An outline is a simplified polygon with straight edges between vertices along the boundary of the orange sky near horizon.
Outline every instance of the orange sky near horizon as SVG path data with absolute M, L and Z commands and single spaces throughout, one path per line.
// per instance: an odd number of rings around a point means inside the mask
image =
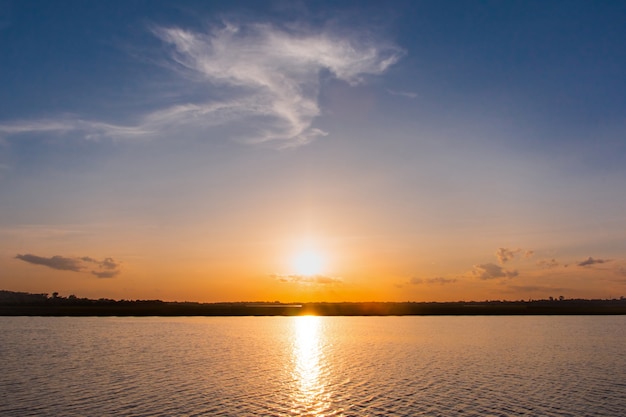
M 495 299 L 606 298 L 626 296 L 626 29 L 621 2 L 577 2 L 571 7 L 541 2 L 435 2 L 297 2 L 298 7 L 285 7 L 288 2 L 167 0 L 160 2 L 102 2 L 96 11 L 90 2 L 12 2 L 6 11 L 0 6 L 0 57 L 0 123 L 0 289 L 100 298 L 214 302 L 227 301 L 447 301 Z

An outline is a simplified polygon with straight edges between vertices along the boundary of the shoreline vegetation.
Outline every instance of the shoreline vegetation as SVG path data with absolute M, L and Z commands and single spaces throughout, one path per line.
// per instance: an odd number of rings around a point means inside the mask
M 534 300 L 505 301 L 501 300 L 441 302 L 319 302 L 297 303 L 263 302 L 226 302 L 210 303 L 188 302 L 167 302 L 159 300 L 124 300 L 79 298 L 73 295 L 66 297 L 60 296 L 57 292 L 51 295 L 0 290 L 0 316 L 296 316 L 300 315 L 343 316 L 461 315 L 626 315 L 626 298 L 612 299 L 567 299 L 563 297 Z

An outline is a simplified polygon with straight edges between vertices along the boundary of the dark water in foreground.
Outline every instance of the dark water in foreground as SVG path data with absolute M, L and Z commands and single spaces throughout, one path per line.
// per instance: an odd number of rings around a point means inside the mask
M 0 416 L 282 416 L 303 415 L 320 416 L 626 416 L 626 316 L 408 317 L 224 317 L 196 318 L 76 318 L 0 317 Z

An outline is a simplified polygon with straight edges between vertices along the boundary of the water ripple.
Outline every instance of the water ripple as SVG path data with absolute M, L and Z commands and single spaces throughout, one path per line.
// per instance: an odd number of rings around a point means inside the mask
M 549 416 L 621 416 L 626 408 L 626 356 L 624 352 L 626 316 L 612 317 L 279 317 L 211 318 L 56 318 L 0 317 L 0 415 L 5 416 L 222 416 Z

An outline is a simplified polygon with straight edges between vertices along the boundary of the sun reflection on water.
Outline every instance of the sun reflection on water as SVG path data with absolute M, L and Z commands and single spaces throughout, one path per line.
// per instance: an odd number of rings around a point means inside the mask
M 298 415 L 324 415 L 329 406 L 328 395 L 326 389 L 323 372 L 322 327 L 321 317 L 313 316 L 294 317 L 293 361 L 294 365 L 293 375 L 296 385 L 294 389 L 294 401 L 293 412 Z

